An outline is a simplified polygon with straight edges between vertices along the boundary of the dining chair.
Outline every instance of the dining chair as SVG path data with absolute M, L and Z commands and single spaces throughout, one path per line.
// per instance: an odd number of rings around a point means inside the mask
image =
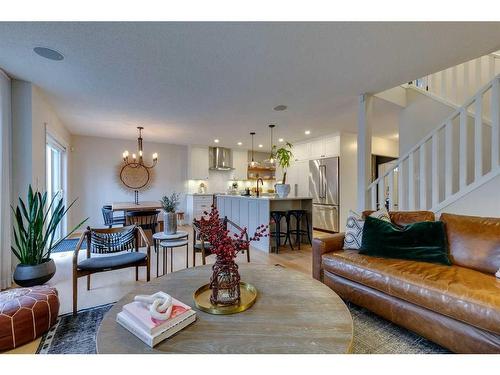
M 207 234 L 202 233 L 202 231 L 198 221 L 194 220 L 192 225 L 193 227 L 193 267 L 196 266 L 196 253 L 200 252 L 202 256 L 202 264 L 205 265 L 206 263 L 206 257 L 212 254 L 212 245 L 208 241 Z M 235 231 L 242 233 L 243 229 L 235 223 L 226 217 L 222 218 L 224 219 L 220 219 L 223 224 L 224 228 L 227 230 L 230 225 L 235 233 Z M 250 262 L 250 251 L 249 247 L 241 251 L 242 253 L 246 252 L 247 256 L 247 262 Z M 248 242 L 248 233 L 245 233 L 245 238 Z
M 102 213 L 104 221 L 104 225 L 108 226 L 108 228 L 112 228 L 115 225 L 120 225 L 124 226 L 125 224 L 125 218 L 123 215 L 119 216 L 114 216 L 114 213 L 111 205 L 106 205 L 102 206 Z
M 87 290 L 90 290 L 90 275 L 97 273 L 104 272 L 131 267 L 135 267 L 136 281 L 138 281 L 138 267 L 146 266 L 146 280 L 150 282 L 150 248 L 148 240 L 142 228 L 134 225 L 117 228 L 111 228 L 99 229 L 87 227 L 86 231 L 82 234 L 73 254 L 73 315 L 76 315 L 77 307 L 78 278 L 87 276 Z M 87 241 L 86 259 L 79 261 L 78 257 L 83 241 Z M 141 239 L 146 245 L 146 253 L 139 252 L 140 247 L 139 244 Z
M 147 237 L 150 244 L 153 243 L 156 252 L 156 245 L 153 239 L 153 235 L 156 233 L 158 225 L 158 217 L 161 211 L 159 210 L 137 210 L 135 211 L 126 211 L 125 218 L 126 225 L 137 225 L 143 229 Z

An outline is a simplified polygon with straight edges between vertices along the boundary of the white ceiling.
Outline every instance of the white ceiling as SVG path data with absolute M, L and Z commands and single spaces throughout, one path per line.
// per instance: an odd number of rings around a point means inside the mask
M 14 77 L 33 82 L 44 90 L 58 115 L 72 133 L 120 138 L 136 138 L 136 125 L 145 126 L 145 138 L 150 141 L 208 144 L 218 137 L 223 145 L 233 147 L 240 140 L 248 147 L 251 131 L 257 131 L 256 143 L 269 144 L 267 123 L 278 123 L 278 135 L 293 141 L 304 138 L 304 129 L 311 129 L 311 137 L 343 130 L 356 131 L 356 95 L 363 92 L 378 92 L 427 74 L 500 49 L 500 28 L 498 23 L 215 23 L 0 23 L 0 66 Z M 397 108 L 380 100 L 375 109 L 378 120 L 375 135 L 387 136 L 397 131 Z M 32 48 L 39 45 L 53 48 L 65 54 L 64 62 L 55 62 L 43 59 L 33 53 Z M 285 112 L 276 112 L 271 108 L 283 103 L 290 108 Z

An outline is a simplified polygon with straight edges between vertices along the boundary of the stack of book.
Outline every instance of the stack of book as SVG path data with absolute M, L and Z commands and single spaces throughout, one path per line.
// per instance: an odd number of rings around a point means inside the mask
M 152 318 L 147 307 L 143 304 L 139 302 L 134 302 L 124 305 L 121 312 L 117 313 L 117 322 L 144 342 L 151 347 L 173 335 L 195 321 L 196 319 L 196 313 L 191 307 L 173 298 L 173 306 L 171 315 L 168 320 L 159 320 Z

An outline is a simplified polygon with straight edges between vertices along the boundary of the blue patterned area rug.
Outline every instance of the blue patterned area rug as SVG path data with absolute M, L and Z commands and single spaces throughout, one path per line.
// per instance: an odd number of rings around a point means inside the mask
M 58 321 L 42 338 L 36 353 L 39 354 L 96 354 L 96 335 L 101 322 L 105 314 L 113 305 L 113 303 L 104 305 L 78 311 L 76 317 L 70 313 L 59 316 Z
M 346 303 L 353 317 L 354 327 L 353 354 L 440 354 L 449 353 L 449 351 L 409 331 L 381 318 L 365 309 L 355 305 Z M 111 308 L 113 304 L 109 304 L 79 311 L 75 318 L 71 313 L 60 316 L 55 326 L 43 336 L 37 351 L 38 354 L 96 354 L 96 334 L 105 313 Z
M 74 251 L 76 247 L 79 240 L 80 239 L 64 239 L 66 240 L 61 241 L 56 247 L 52 249 L 51 253 L 58 253 L 63 252 Z M 82 244 L 81 249 L 86 249 L 86 243 L 85 240 Z

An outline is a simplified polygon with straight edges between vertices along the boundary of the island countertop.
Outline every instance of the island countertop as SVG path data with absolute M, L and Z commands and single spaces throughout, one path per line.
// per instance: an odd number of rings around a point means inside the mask
M 306 210 L 308 218 L 307 223 L 304 221 L 301 222 L 302 229 L 306 229 L 308 225 L 310 233 L 312 233 L 312 197 L 300 197 L 290 196 L 283 199 L 273 195 L 256 197 L 256 196 L 229 195 L 217 195 L 217 208 L 221 217 L 226 217 L 239 226 L 247 229 L 250 236 L 254 233 L 258 226 L 263 225 L 273 225 L 271 222 L 271 211 Z M 265 237 L 257 241 L 251 243 L 254 248 L 267 252 L 271 252 L 271 247 L 275 245 L 275 240 L 271 241 L 269 237 Z M 281 224 L 281 232 L 286 230 L 284 218 Z M 274 228 L 270 227 L 271 232 Z M 291 225 L 295 225 L 295 221 Z
M 263 200 L 274 200 L 278 201 L 295 200 L 306 200 L 311 199 L 312 201 L 312 197 L 302 196 L 297 197 L 293 196 L 291 196 L 283 198 L 277 196 L 271 195 L 267 195 L 256 197 L 258 196 L 231 195 L 233 194 L 220 194 L 215 196 L 220 197 L 227 197 L 244 199 Z

